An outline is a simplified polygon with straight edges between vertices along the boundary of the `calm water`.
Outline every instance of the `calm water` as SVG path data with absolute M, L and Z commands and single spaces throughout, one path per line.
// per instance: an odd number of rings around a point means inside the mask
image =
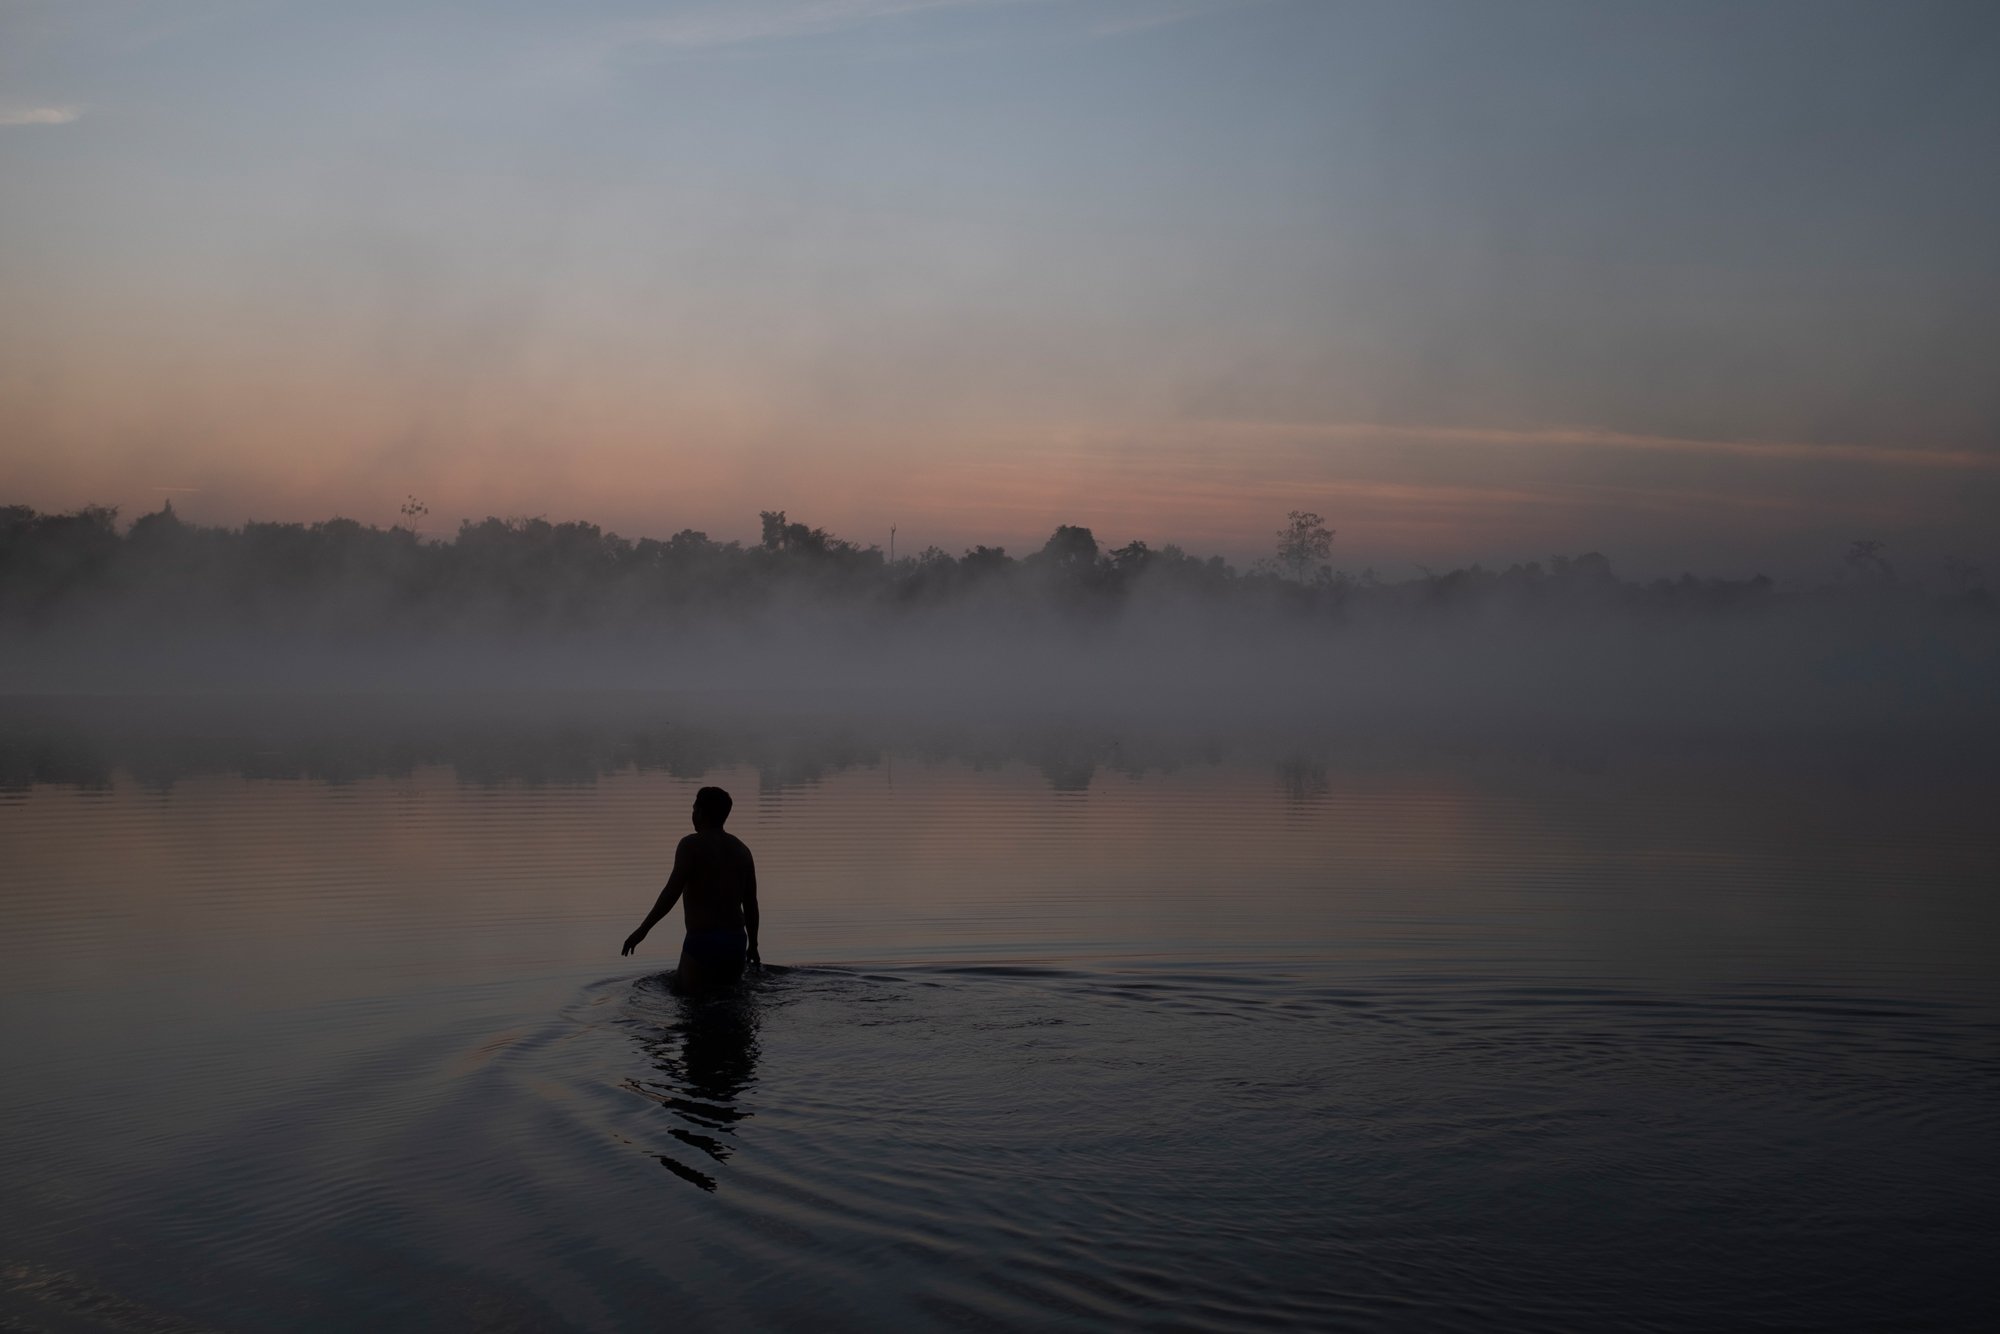
M 1056 727 L 958 732 L 778 717 L 735 729 L 668 702 L 641 719 L 403 714 L 355 722 L 295 701 L 255 711 L 16 701 L 0 713 L 0 1329 L 723 1328 L 1983 1329 L 2000 1317 L 1989 1267 L 2000 1246 L 1999 785 L 1981 747 L 1703 743 L 1453 745 Z M 762 873 L 767 969 L 738 999 L 690 1005 L 662 988 L 678 933 L 665 923 L 633 960 L 617 948 L 652 900 L 700 782 L 726 785 Z

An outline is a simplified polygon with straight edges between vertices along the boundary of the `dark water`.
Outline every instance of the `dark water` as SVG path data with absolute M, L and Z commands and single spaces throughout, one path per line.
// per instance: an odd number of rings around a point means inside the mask
M 16 704 L 0 730 L 0 1155 L 0 1329 L 723 1328 L 1987 1329 L 2000 1314 L 1989 1272 L 2000 1245 L 1999 783 L 1963 749 L 1688 744 L 1447 747 L 1045 731 L 951 736 L 775 723 L 756 733 L 567 721 L 546 731 L 207 719 L 181 729 Z M 665 992 L 669 926 L 629 961 L 616 948 L 656 892 L 696 785 L 725 784 L 762 871 L 768 969 L 736 999 L 690 1004 Z

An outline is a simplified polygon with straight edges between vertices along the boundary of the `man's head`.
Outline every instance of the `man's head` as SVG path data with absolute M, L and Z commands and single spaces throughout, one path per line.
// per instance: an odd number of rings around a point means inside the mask
M 704 786 L 697 792 L 693 807 L 693 823 L 697 829 L 720 829 L 726 821 L 733 806 L 732 798 L 725 790 L 714 786 Z

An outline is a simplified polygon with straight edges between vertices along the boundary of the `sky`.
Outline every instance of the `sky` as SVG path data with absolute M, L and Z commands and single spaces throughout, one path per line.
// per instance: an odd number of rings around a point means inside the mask
M 205 523 L 348 516 L 387 526 L 414 495 L 438 536 L 488 514 L 591 520 L 631 537 L 694 529 L 752 541 L 765 508 L 877 545 L 1036 548 L 1057 523 L 1248 561 L 1296 508 L 1326 516 L 1338 566 L 1392 571 L 1600 549 L 1625 573 L 1814 575 L 1865 536 L 1914 573 L 1956 558 L 2000 569 L 2000 10 L 1990 0 L 1676 4 L 1294 0 L 737 0 L 733 4 L 0 0 L 0 503 L 176 510 Z

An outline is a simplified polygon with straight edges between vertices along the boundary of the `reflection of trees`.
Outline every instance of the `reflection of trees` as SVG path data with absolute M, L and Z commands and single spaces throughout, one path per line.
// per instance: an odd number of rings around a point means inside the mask
M 303 697 L 276 702 L 170 701 L 143 697 L 119 700 L 49 698 L 0 704 L 0 791 L 41 784 L 102 788 L 120 769 L 145 785 L 166 788 L 181 779 L 208 773 L 343 783 L 376 776 L 403 777 L 423 767 L 449 767 L 468 785 L 584 786 L 621 771 L 661 772 L 690 781 L 735 766 L 755 767 L 766 793 L 809 786 L 835 774 L 880 763 L 881 749 L 839 726 L 690 725 L 683 717 L 586 713 L 569 717 L 551 700 L 499 701 L 453 710 L 423 699 L 346 700 Z
M 1186 763 L 1217 763 L 1224 757 L 1214 742 L 1127 738 L 1098 729 L 943 728 L 841 719 L 717 718 L 712 705 L 564 714 L 561 699 L 494 699 L 455 710 L 425 699 L 338 700 L 312 697 L 275 701 L 170 701 L 143 698 L 0 702 L 0 791 L 44 784 L 102 788 L 121 770 L 147 786 L 166 788 L 181 779 L 208 773 L 343 783 L 376 776 L 403 777 L 421 768 L 450 767 L 466 785 L 587 785 L 622 771 L 659 772 L 688 781 L 740 766 L 757 769 L 760 790 L 769 793 L 806 788 L 844 772 L 877 767 L 892 750 L 936 762 L 963 762 L 983 770 L 1014 762 L 1030 765 L 1057 791 L 1085 792 L 1100 766 L 1133 776 Z
M 421 768 L 449 767 L 468 785 L 586 785 L 623 771 L 656 772 L 691 781 L 731 768 L 756 768 L 762 792 L 802 789 L 842 773 L 878 767 L 891 752 L 940 763 L 963 762 L 978 770 L 1019 763 L 1038 769 L 1056 791 L 1084 791 L 1100 767 L 1135 776 L 1188 763 L 1219 764 L 1226 754 L 1213 739 L 1126 735 L 1097 728 L 926 725 L 867 719 L 722 714 L 715 702 L 576 704 L 565 697 L 497 697 L 457 705 L 422 697 L 343 700 L 310 696 L 276 700 L 46 699 L 0 701 L 0 789 L 20 790 L 38 783 L 102 788 L 119 770 L 154 788 L 202 774 L 344 782 L 375 776 L 404 777 Z
M 1133 750 L 1098 732 L 909 728 L 838 719 L 718 717 L 714 704 L 565 710 L 563 697 L 500 697 L 457 706 L 421 697 L 347 700 L 307 696 L 280 700 L 40 699 L 0 702 L 0 791 L 44 784 L 102 788 L 120 770 L 155 788 L 204 773 L 343 783 L 374 776 L 403 777 L 421 768 L 450 767 L 464 784 L 587 785 L 622 771 L 659 772 L 688 781 L 740 766 L 757 769 L 759 788 L 768 793 L 804 788 L 841 773 L 879 766 L 890 748 L 937 761 L 964 760 L 979 768 L 1020 761 L 1039 767 L 1058 790 L 1084 790 L 1100 763 L 1137 771 L 1181 759 L 1178 749 Z
M 1279 785 L 1289 800 L 1296 803 L 1305 803 L 1325 796 L 1332 790 L 1326 764 L 1315 759 L 1299 755 L 1290 755 L 1279 761 L 1276 768 Z
M 1043 776 L 1053 790 L 1060 792 L 1083 792 L 1088 790 L 1096 769 L 1095 761 L 1071 755 L 1060 755 L 1043 757 L 1038 766 Z
M 775 714 L 749 706 L 733 713 L 713 697 L 616 697 L 594 702 L 570 696 L 499 695 L 456 702 L 427 696 L 176 699 L 157 697 L 0 698 L 0 792 L 46 785 L 102 790 L 120 773 L 157 790 L 203 774 L 345 783 L 373 777 L 406 777 L 421 769 L 449 769 L 467 786 L 588 786 L 620 773 L 661 773 L 686 782 L 748 767 L 765 794 L 807 789 L 843 774 L 880 768 L 891 756 L 986 771 L 1013 765 L 1037 772 L 1053 792 L 1086 793 L 1102 772 L 1138 778 L 1188 767 L 1244 766 L 1271 774 L 1288 800 L 1310 803 L 1328 794 L 1333 770 L 1428 755 L 1428 763 L 1446 762 L 1474 738 L 1564 771 L 1604 768 L 1614 740 L 1597 728 L 1470 731 L 1459 722 L 1430 734 L 1399 716 L 1370 731 L 1349 720 L 1284 719 L 1263 730 L 1180 729 L 1141 719 L 1125 725 L 1009 721 L 939 723 L 884 714 Z M 1644 732 L 1615 741 L 1627 752 L 1651 744 Z M 1842 737 L 1821 728 L 1825 744 L 1838 750 Z

